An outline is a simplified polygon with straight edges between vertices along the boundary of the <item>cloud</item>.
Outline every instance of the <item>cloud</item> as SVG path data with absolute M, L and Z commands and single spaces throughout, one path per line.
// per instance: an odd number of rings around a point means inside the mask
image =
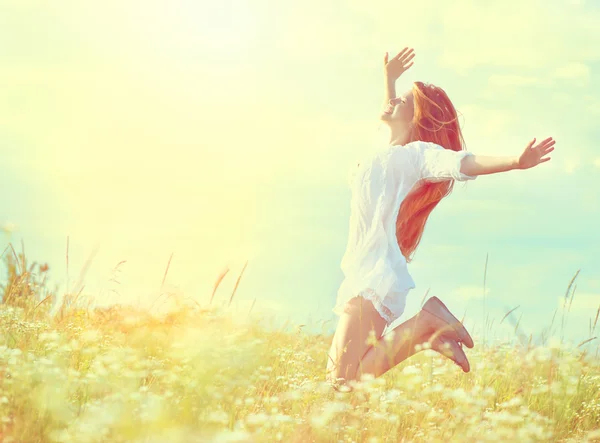
M 491 155 L 498 154 L 504 150 L 506 145 L 502 140 L 503 136 L 511 131 L 518 122 L 519 115 L 507 109 L 501 109 L 474 103 L 468 103 L 458 106 L 459 115 L 459 119 L 465 140 L 467 140 L 467 150 L 472 150 L 479 154 L 486 155 Z
M 452 295 L 462 300 L 466 301 L 472 299 L 482 299 L 484 294 L 482 286 L 466 285 L 458 287 L 451 292 Z M 485 293 L 486 297 L 490 292 L 490 288 L 486 286 Z
M 571 305 L 571 312 L 579 312 L 583 314 L 589 314 L 589 316 L 595 316 L 597 309 L 600 308 L 600 292 L 596 293 L 590 293 L 592 292 L 584 293 L 576 291 L 573 297 L 573 301 Z M 556 298 L 558 307 L 562 308 L 565 298 L 564 296 L 560 296 Z M 567 306 L 568 308 L 568 301 Z M 570 300 L 570 294 L 569 297 Z
M 565 316 L 567 323 L 571 326 L 570 329 L 575 327 L 579 328 L 579 333 L 583 333 L 583 327 L 586 334 L 590 332 L 590 327 L 593 327 L 594 321 L 600 307 L 600 293 L 582 293 L 576 291 L 569 309 L 569 302 L 567 302 Z M 557 317 L 562 316 L 562 311 L 565 300 L 564 296 L 557 297 L 557 306 L 558 310 Z M 600 323 L 599 319 L 595 329 L 595 336 L 599 331 Z
M 568 158 L 563 161 L 564 166 L 566 174 L 571 174 L 579 167 L 581 163 L 579 159 L 573 158 Z
M 500 3 L 463 1 L 460 8 L 453 4 L 440 5 L 430 9 L 444 15 L 443 26 L 436 38 L 443 42 L 444 50 L 440 60 L 443 64 L 460 72 L 466 72 L 477 66 L 496 66 L 535 69 L 545 66 L 556 64 L 565 59 L 586 60 L 596 60 L 600 55 L 600 48 L 596 43 L 600 37 L 600 29 L 597 25 L 599 12 L 562 5 L 551 5 L 541 1 L 519 2 L 515 0 Z M 576 71 L 581 67 L 569 67 L 567 71 Z M 545 51 L 540 48 L 553 48 Z
M 590 79 L 590 69 L 585 63 L 573 62 L 558 67 L 552 73 L 538 76 L 529 76 L 510 74 L 493 74 L 488 79 L 488 85 L 497 88 L 524 87 L 528 86 L 541 87 L 551 87 L 556 85 L 556 81 L 568 81 L 572 84 L 583 87 L 588 86 Z
M 547 78 L 530 76 L 512 75 L 498 75 L 494 74 L 488 78 L 488 85 L 496 87 L 505 87 L 536 86 L 550 86 L 554 83 L 552 80 Z
M 586 64 L 577 62 L 571 62 L 556 69 L 553 74 L 553 78 L 560 79 L 571 80 L 575 82 L 575 84 L 582 86 L 587 86 L 589 82 L 590 78 L 590 68 Z
M 17 225 L 9 221 L 7 221 L 1 226 L 0 227 L 0 231 L 3 231 L 4 233 L 9 234 L 13 232 L 17 229 Z

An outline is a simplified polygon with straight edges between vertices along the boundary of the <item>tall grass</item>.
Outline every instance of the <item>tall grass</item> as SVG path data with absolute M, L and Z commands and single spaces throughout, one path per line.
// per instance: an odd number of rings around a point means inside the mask
M 81 284 L 57 299 L 57 290 L 46 290 L 48 266 L 27 262 L 23 245 L 19 255 L 10 243 L 3 255 L 7 276 L 1 290 L 4 302 L 0 306 L 0 440 L 6 442 L 232 442 L 309 442 L 314 441 L 353 442 L 600 441 L 600 364 L 579 347 L 569 347 L 555 338 L 540 346 L 524 339 L 514 345 L 490 340 L 468 351 L 472 372 L 463 375 L 450 361 L 427 349 L 377 379 L 363 378 L 349 394 L 333 391 L 323 380 L 331 335 L 306 333 L 301 327 L 266 330 L 264 316 L 257 312 L 234 315 L 229 307 L 244 271 L 239 275 L 233 293 L 218 305 L 215 293 L 229 269 L 221 273 L 205 306 L 168 293 L 176 302 L 176 309 L 164 314 L 123 306 L 92 310 L 81 301 Z M 590 329 L 591 337 L 598 320 L 598 312 Z M 503 317 L 511 320 L 512 311 Z

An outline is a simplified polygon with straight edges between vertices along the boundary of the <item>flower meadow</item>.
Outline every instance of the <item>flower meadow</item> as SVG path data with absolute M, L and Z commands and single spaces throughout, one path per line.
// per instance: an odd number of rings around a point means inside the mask
M 475 348 L 467 351 L 472 370 L 466 374 L 438 353 L 428 349 L 413 356 L 378 379 L 364 377 L 351 392 L 335 392 L 325 381 L 325 367 L 331 334 L 309 334 L 299 325 L 267 330 L 263 316 L 253 313 L 234 319 L 229 305 L 213 302 L 204 306 L 180 299 L 170 312 L 159 314 L 129 306 L 92 309 L 81 306 L 75 293 L 63 296 L 60 309 L 50 309 L 56 294 L 46 289 L 47 265 L 28 264 L 11 249 L 4 256 L 8 275 L 2 286 L 3 301 L 0 305 L 0 441 L 7 442 L 473 442 L 561 442 L 600 441 L 600 366 L 598 355 L 553 338 L 542 346 L 491 341 L 483 346 L 475 335 Z

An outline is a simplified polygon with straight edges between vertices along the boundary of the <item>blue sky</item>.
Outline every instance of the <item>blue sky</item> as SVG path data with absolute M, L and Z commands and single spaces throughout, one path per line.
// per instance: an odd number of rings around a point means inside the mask
M 600 304 L 599 205 L 600 151 L 598 147 L 600 107 L 600 10 L 589 1 L 474 2 L 380 2 L 379 6 L 357 1 L 250 2 L 243 0 L 209 4 L 186 1 L 148 4 L 144 2 L 61 2 L 51 5 L 0 0 L 0 146 L 0 225 L 11 222 L 16 228 L 1 241 L 23 242 L 31 259 L 50 263 L 52 280 L 64 285 L 66 237 L 70 239 L 70 278 L 71 284 L 94 249 L 99 247 L 86 278 L 85 292 L 100 304 L 118 302 L 151 303 L 160 293 L 160 285 L 169 256 L 174 253 L 166 285 L 202 303 L 208 301 L 214 280 L 224 266 L 232 268 L 216 297 L 226 300 L 245 261 L 250 260 L 236 295 L 242 312 L 252 301 L 282 319 L 304 322 L 335 319 L 331 311 L 342 276 L 339 266 L 347 240 L 350 194 L 346 184 L 347 169 L 383 139 L 377 119 L 383 95 L 382 64 L 384 52 L 396 53 L 406 46 L 415 47 L 415 64 L 396 85 L 400 93 L 418 79 L 443 87 L 459 110 L 468 150 L 481 155 L 518 155 L 531 138 L 555 137 L 557 144 L 551 161 L 531 170 L 484 176 L 468 184 L 456 183 L 453 193 L 434 210 L 410 270 L 418 286 L 410 294 L 404 319 L 415 313 L 426 291 L 441 298 L 477 332 L 483 316 L 483 269 L 488 254 L 486 313 L 497 322 L 515 305 L 524 331 L 536 333 L 549 324 L 572 276 L 581 268 L 567 332 L 576 340 L 588 338 L 587 323 Z M 118 287 L 108 281 L 112 268 L 124 259 Z M 497 335 L 510 336 L 511 328 L 494 328 Z

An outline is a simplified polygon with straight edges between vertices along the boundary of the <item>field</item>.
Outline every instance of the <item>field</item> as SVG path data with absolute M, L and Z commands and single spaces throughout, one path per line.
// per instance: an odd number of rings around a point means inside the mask
M 597 354 L 551 339 L 543 346 L 492 342 L 484 347 L 475 335 L 476 348 L 467 351 L 472 370 L 465 375 L 451 362 L 427 348 L 377 379 L 363 379 L 352 392 L 334 392 L 323 380 L 330 335 L 305 333 L 299 324 L 276 330 L 267 328 L 265 319 L 253 312 L 236 320 L 223 303 L 203 306 L 184 300 L 176 300 L 177 308 L 161 316 L 122 305 L 100 310 L 85 309 L 77 300 L 78 294 L 67 294 L 56 313 L 49 310 L 56 294 L 46 289 L 47 265 L 28 265 L 23 254 L 16 254 L 12 246 L 4 254 L 7 278 L 2 287 L 3 302 L 0 306 L 0 440 L 4 442 L 312 442 L 351 442 L 600 441 L 600 365 Z

